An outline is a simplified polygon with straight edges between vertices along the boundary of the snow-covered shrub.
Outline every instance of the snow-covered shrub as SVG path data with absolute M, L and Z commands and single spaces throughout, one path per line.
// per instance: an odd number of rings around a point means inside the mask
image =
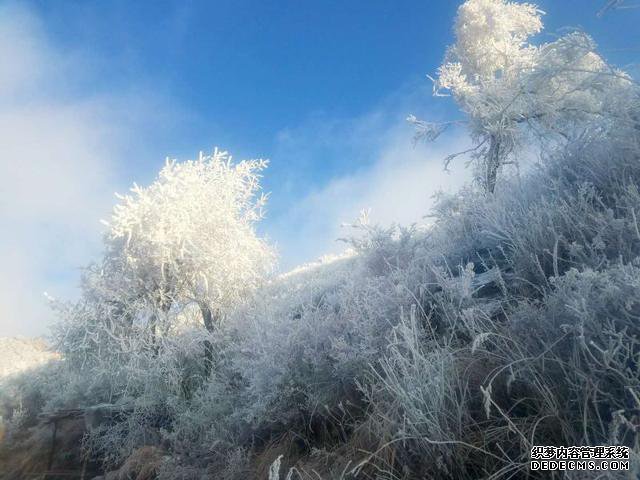
M 635 213 L 639 207 L 640 151 L 637 147 L 638 133 L 622 124 L 619 136 L 609 133 L 566 146 L 517 181 L 505 182 L 490 199 L 470 188 L 440 202 L 435 224 L 425 242 L 426 258 L 416 260 L 425 269 L 424 300 L 393 332 L 378 371 L 363 389 L 385 429 L 393 431 L 400 463 L 422 473 L 447 478 L 476 478 L 483 472 L 491 472 L 498 478 L 527 473 L 531 445 L 625 444 L 633 448 L 632 467 L 638 472 L 638 401 L 640 397 L 637 286 L 640 244 Z
M 412 231 L 370 229 L 365 239 L 356 242 L 354 251 L 343 256 L 303 267 L 280 277 L 262 292 L 260 300 L 239 313 L 237 320 L 244 344 L 239 366 L 247 383 L 256 416 L 265 422 L 282 422 L 293 416 L 298 419 L 327 416 L 342 402 L 358 403 L 354 380 L 369 371 L 386 345 L 385 335 L 398 321 L 400 312 L 414 303 L 418 293 L 412 290 L 413 284 L 405 277 L 411 261 L 419 257 L 420 236 Z

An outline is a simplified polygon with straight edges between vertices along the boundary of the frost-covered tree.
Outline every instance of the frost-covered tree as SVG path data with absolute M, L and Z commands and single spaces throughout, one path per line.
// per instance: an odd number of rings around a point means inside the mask
M 211 156 L 200 155 L 199 160 L 182 162 L 168 161 L 154 182 L 148 187 L 133 186 L 129 195 L 120 196 L 109 222 L 105 240 L 107 251 L 102 267 L 93 272 L 94 284 L 98 284 L 102 292 L 108 291 L 118 304 L 114 307 L 126 310 L 128 304 L 136 304 L 134 315 L 139 315 L 141 302 L 149 311 L 148 325 L 154 342 L 157 327 L 169 328 L 170 311 L 180 311 L 190 304 L 198 305 L 205 328 L 211 332 L 229 309 L 241 301 L 251 289 L 255 288 L 272 267 L 275 254 L 266 242 L 255 233 L 254 225 L 262 216 L 266 198 L 264 194 L 258 195 L 260 174 L 268 162 L 261 160 L 244 161 L 234 164 L 227 153 L 216 149 Z M 208 350 L 207 361 L 212 356 Z
M 595 44 L 589 36 L 580 32 L 570 33 L 553 42 L 537 45 L 530 43 L 530 38 L 542 30 L 541 11 L 531 4 L 508 2 L 504 0 L 469 0 L 460 6 L 455 23 L 456 43 L 449 48 L 434 84 L 436 94 L 451 94 L 465 114 L 475 144 L 472 153 L 479 166 L 478 177 L 487 192 L 493 192 L 501 166 L 516 162 L 514 154 L 534 136 L 544 149 L 575 138 L 589 130 L 608 129 L 610 119 L 625 116 L 625 105 L 632 82 L 626 74 L 608 65 L 595 51 Z M 447 125 L 423 122 L 410 115 L 409 120 L 417 126 L 417 138 L 435 139 Z

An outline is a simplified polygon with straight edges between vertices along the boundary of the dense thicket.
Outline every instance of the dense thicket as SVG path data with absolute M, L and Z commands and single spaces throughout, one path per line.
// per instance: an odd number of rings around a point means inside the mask
M 531 446 L 625 444 L 632 448 L 631 472 L 593 472 L 593 478 L 636 478 L 640 472 L 640 198 L 640 97 L 635 82 L 592 55 L 593 44 L 581 33 L 535 49 L 523 46 L 524 36 L 514 36 L 520 50 L 558 60 L 559 72 L 532 70 L 506 76 L 493 64 L 493 80 L 474 79 L 474 101 L 499 87 L 505 119 L 486 141 L 504 142 L 507 128 L 513 145 L 523 142 L 533 124 L 514 120 L 512 105 L 522 115 L 550 100 L 556 107 L 535 118 L 538 131 L 539 160 L 517 176 L 500 176 L 507 156 L 501 158 L 490 189 L 486 179 L 451 196 L 440 196 L 431 228 L 380 228 L 358 222 L 349 252 L 259 283 L 258 278 L 225 308 L 224 320 L 205 328 L 200 300 L 177 295 L 165 313 L 168 325 L 148 341 L 149 320 L 162 303 L 127 301 L 133 312 L 147 312 L 125 328 L 111 315 L 95 309 L 91 295 L 65 309 L 55 337 L 65 360 L 13 385 L 14 392 L 31 415 L 61 406 L 117 405 L 121 413 L 87 432 L 84 451 L 114 469 L 143 445 L 160 445 L 167 454 L 158 470 L 159 478 L 319 478 L 535 478 L 528 465 Z M 475 22 L 508 21 L 528 34 L 535 31 L 536 10 L 495 0 L 470 0 L 462 7 L 457 26 L 465 31 L 465 14 Z M 532 85 L 531 75 L 551 79 L 552 92 L 516 92 L 518 99 L 531 95 L 525 103 L 504 103 L 505 82 Z M 470 126 L 481 142 L 486 125 L 474 109 Z M 572 41 L 572 63 L 586 56 L 576 77 L 563 59 Z M 570 105 L 575 105 L 569 130 L 558 126 Z M 492 159 L 488 144 L 482 163 Z M 589 478 L 589 472 L 581 471 L 574 478 Z M 495 118 L 495 105 L 490 105 L 488 116 Z M 164 279 L 162 267 L 152 271 Z M 459 58 L 459 47 L 449 54 Z

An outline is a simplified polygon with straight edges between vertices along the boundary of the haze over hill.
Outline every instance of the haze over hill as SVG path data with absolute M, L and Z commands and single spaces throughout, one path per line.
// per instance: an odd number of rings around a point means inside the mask
M 21 337 L 0 337 L 0 379 L 43 365 L 52 360 L 58 359 L 59 355 L 51 351 L 44 340 L 40 339 L 33 339 Z

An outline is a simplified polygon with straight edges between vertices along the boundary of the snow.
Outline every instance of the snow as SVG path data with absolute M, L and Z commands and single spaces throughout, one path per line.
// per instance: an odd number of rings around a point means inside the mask
M 0 337 L 0 379 L 40 366 L 48 362 L 59 358 L 58 354 L 51 351 L 43 340 L 39 339 L 34 339 L 10 337 Z

